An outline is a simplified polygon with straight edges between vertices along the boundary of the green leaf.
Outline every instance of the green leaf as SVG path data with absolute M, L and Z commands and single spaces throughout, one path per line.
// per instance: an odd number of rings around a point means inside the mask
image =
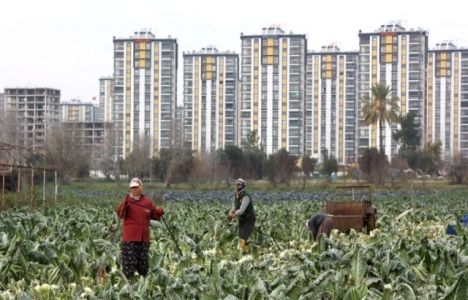
M 254 286 L 251 291 L 250 296 L 249 294 L 248 300 L 257 300 L 264 299 L 264 296 L 268 295 L 266 290 L 265 285 L 262 279 L 258 278 Z
M 201 297 L 201 300 L 216 300 L 220 298 L 214 295 L 203 294 Z
M 215 260 L 211 260 L 210 270 L 211 274 L 210 278 L 212 287 L 218 295 L 221 295 L 222 291 L 223 279 L 220 275 L 220 272 L 218 262 Z
M 366 271 L 367 265 L 365 260 L 363 256 L 360 251 L 356 251 L 356 253 L 353 259 L 351 266 L 351 275 L 354 280 L 354 285 L 356 286 L 360 286 L 363 281 Z
M 367 288 L 363 285 L 359 286 L 355 286 L 350 288 L 346 293 L 344 297 L 344 300 L 360 300 L 364 299 L 367 294 Z
M 285 284 L 280 284 L 271 292 L 269 296 L 275 299 L 280 299 L 285 297 L 286 288 Z
M 38 262 L 42 264 L 48 264 L 50 261 L 47 256 L 40 252 L 35 250 L 33 250 L 28 253 L 28 257 L 32 260 Z
M 4 250 L 7 249 L 9 243 L 8 240 L 8 235 L 4 232 L 0 232 L 0 250 Z
M 396 290 L 400 296 L 401 295 L 405 300 L 415 300 L 417 299 L 413 289 L 407 284 L 405 283 L 401 283 L 397 285 Z
M 333 272 L 334 274 L 334 270 L 328 270 L 323 272 L 313 281 L 312 285 L 314 286 L 318 286 L 328 277 L 332 275 Z
M 367 278 L 365 282 L 366 286 L 370 286 L 371 285 L 382 281 L 382 279 L 377 277 L 369 277 L 371 278 Z
M 466 270 L 462 273 L 461 273 L 457 280 L 444 295 L 442 299 L 443 300 L 449 300 L 468 299 L 468 270 Z
M 305 290 L 304 286 L 301 284 L 296 283 L 287 293 L 287 296 L 291 299 L 297 299 Z

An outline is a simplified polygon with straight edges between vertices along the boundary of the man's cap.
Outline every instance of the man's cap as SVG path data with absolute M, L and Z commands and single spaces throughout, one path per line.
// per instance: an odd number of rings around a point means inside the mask
M 142 181 L 138 178 L 134 178 L 132 179 L 131 180 L 129 186 L 130 188 L 135 187 L 141 186 L 142 185 Z
M 244 179 L 240 178 L 239 177 L 236 181 L 236 184 L 241 184 L 242 186 L 246 186 L 246 181 Z

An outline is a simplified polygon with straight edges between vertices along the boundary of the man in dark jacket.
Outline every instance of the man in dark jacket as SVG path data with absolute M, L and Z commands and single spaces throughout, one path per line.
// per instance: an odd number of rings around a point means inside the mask
M 330 235 L 331 231 L 333 227 L 333 221 L 332 216 L 324 213 L 319 213 L 314 216 L 309 220 L 306 222 L 306 226 L 311 232 L 314 240 L 318 240 L 322 234 Z
M 249 251 L 248 243 L 248 239 L 255 227 L 256 216 L 255 215 L 253 203 L 251 198 L 249 194 L 245 191 L 246 185 L 246 181 L 241 178 L 236 180 L 236 191 L 233 203 L 233 206 L 229 214 L 229 219 L 233 220 L 238 219 L 238 235 L 240 239 L 239 245 L 241 250 L 243 254 L 247 254 Z
M 147 275 L 149 267 L 148 260 L 148 256 L 150 241 L 150 219 L 159 220 L 164 213 L 163 208 L 155 206 L 151 200 L 142 194 L 143 190 L 141 179 L 133 178 L 130 182 L 130 193 L 125 196 L 117 208 L 116 212 L 119 218 L 123 219 L 122 240 L 122 265 L 125 276 L 129 279 L 133 278 L 136 270 L 142 277 Z

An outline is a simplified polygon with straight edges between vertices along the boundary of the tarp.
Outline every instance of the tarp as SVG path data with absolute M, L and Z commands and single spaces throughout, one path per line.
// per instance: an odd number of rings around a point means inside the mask
M 452 225 L 448 225 L 446 230 L 446 234 L 449 235 L 457 235 L 456 226 Z M 462 216 L 459 221 L 461 225 L 465 226 L 463 227 L 468 227 L 468 214 L 463 216 Z

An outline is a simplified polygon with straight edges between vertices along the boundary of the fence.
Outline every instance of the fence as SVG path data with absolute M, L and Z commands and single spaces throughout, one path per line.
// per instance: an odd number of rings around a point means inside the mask
M 58 189 L 57 176 L 57 171 L 54 169 L 38 167 L 34 167 L 21 165 L 15 165 L 0 163 L 0 174 L 2 178 L 2 183 L 1 208 L 6 207 L 6 202 L 5 191 L 10 191 L 16 193 L 15 199 L 16 203 L 28 201 L 32 205 L 36 205 L 36 189 L 35 185 L 39 180 L 41 183 L 41 190 L 38 195 L 42 194 L 42 202 L 43 206 L 46 206 L 46 201 L 49 197 L 46 196 L 51 193 L 46 194 L 47 180 L 48 176 L 54 178 L 49 178 L 49 181 L 53 181 L 53 196 L 54 204 L 56 206 Z

